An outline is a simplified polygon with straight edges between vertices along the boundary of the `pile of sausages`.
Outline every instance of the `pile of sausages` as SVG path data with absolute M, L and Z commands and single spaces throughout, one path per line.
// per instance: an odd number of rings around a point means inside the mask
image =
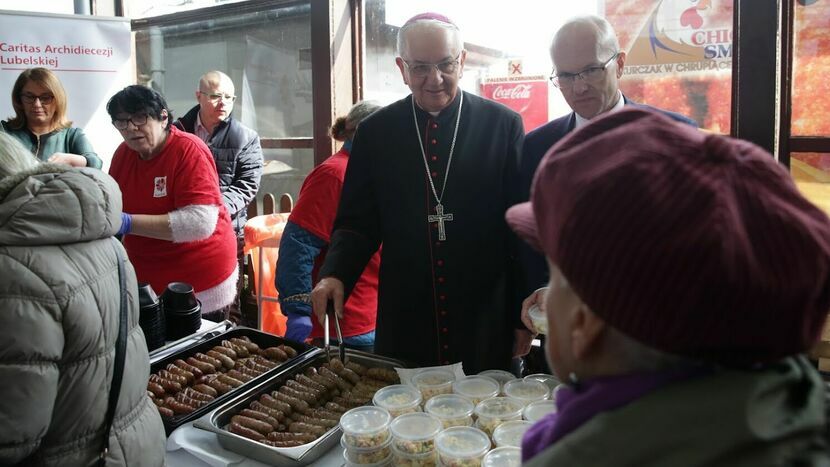
M 190 413 L 211 402 L 216 398 L 253 379 L 283 362 L 297 355 L 296 350 L 289 346 L 282 345 L 262 349 L 248 338 L 244 336 L 225 340 L 205 353 L 199 352 L 185 359 L 178 359 L 150 376 L 147 387 L 148 393 L 163 417 L 171 417 Z
M 261 394 L 259 398 L 251 402 L 248 407 L 233 415 L 226 429 L 231 432 L 273 447 L 294 447 L 313 441 L 338 425 L 340 416 L 349 409 L 369 403 L 377 390 L 388 385 L 399 383 L 398 374 L 393 370 L 382 368 L 367 368 L 359 364 L 351 362 L 345 364 L 336 357 L 329 362 L 318 366 L 311 365 L 275 390 Z

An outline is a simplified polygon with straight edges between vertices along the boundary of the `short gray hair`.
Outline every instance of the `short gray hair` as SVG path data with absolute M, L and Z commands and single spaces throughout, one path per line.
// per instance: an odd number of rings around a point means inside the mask
M 39 162 L 31 152 L 27 150 L 13 137 L 0 131 L 0 179 L 27 170 L 36 166 Z
M 352 127 L 356 128 L 361 121 L 382 107 L 379 102 L 371 100 L 363 100 L 356 103 L 350 110 L 346 116 L 346 120 Z
M 406 33 L 411 30 L 416 28 L 435 27 L 440 27 L 452 33 L 455 40 L 455 52 L 460 53 L 463 48 L 463 42 L 460 30 L 455 24 L 445 22 L 434 19 L 429 19 L 425 18 L 409 22 L 405 24 L 400 29 L 397 36 L 397 52 L 398 56 L 402 57 L 407 44 Z
M 613 353 L 613 357 L 619 369 L 627 373 L 638 372 L 648 372 L 659 371 L 677 367 L 692 365 L 694 361 L 687 358 L 667 353 L 648 346 L 632 338 L 606 323 L 606 342 Z
M 620 51 L 619 41 L 611 24 L 605 18 L 595 15 L 583 15 L 574 17 L 566 21 L 556 33 L 552 41 L 550 48 L 551 57 L 557 41 L 564 34 L 575 28 L 588 26 L 595 30 L 597 38 L 597 60 L 606 55 L 616 54 Z

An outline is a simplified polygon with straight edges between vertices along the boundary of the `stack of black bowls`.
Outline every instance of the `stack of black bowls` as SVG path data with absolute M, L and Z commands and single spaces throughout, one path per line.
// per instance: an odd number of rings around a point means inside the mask
M 147 346 L 149 351 L 159 348 L 165 344 L 165 320 L 162 305 L 157 295 L 150 285 L 146 283 L 139 283 L 139 291 L 140 313 L 139 323 L 144 333 Z
M 163 294 L 162 299 L 166 321 L 166 331 L 168 340 L 176 340 L 194 333 L 201 327 L 201 304 L 196 298 L 192 285 L 182 282 L 170 282 Z

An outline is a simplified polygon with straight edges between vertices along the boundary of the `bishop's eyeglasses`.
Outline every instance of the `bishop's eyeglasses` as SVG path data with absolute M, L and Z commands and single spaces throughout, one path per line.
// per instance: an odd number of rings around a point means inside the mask
M 604 72 L 610 63 L 619 56 L 619 52 L 617 52 L 601 65 L 588 67 L 577 73 L 559 73 L 553 72 L 549 79 L 558 88 L 572 88 L 576 82 L 577 78 L 581 78 L 584 82 L 592 84 L 599 82 L 604 76 Z
M 403 60 L 412 75 L 418 77 L 424 77 L 430 74 L 433 69 L 437 69 L 440 73 L 448 75 L 456 72 L 459 65 L 460 52 L 455 58 L 443 61 L 439 63 L 410 63 L 409 61 Z
M 211 103 L 216 104 L 221 101 L 227 101 L 231 102 L 235 101 L 236 97 L 232 95 L 221 93 L 212 93 L 204 92 L 200 90 L 199 93 L 204 96 L 208 98 Z

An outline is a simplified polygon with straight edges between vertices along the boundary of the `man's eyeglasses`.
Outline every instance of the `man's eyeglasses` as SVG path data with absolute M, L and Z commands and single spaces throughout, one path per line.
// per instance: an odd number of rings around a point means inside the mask
M 148 118 L 148 114 L 137 114 L 123 119 L 113 118 L 112 122 L 115 128 L 119 130 L 126 130 L 130 121 L 136 128 L 146 124 Z
M 578 77 L 587 83 L 597 83 L 604 77 L 604 73 L 610 63 L 619 56 L 619 52 L 613 55 L 605 62 L 602 65 L 589 67 L 577 73 L 561 73 L 557 74 L 554 72 L 549 78 L 556 88 L 572 88 Z
M 25 93 L 21 94 L 21 98 L 22 102 L 28 105 L 34 104 L 35 100 L 39 100 L 42 105 L 48 105 L 52 103 L 55 97 L 51 94 L 36 95 Z
M 448 75 L 456 72 L 459 65 L 460 52 L 455 58 L 438 63 L 411 63 L 405 60 L 403 60 L 412 75 L 418 77 L 424 77 L 430 74 L 433 69 L 437 69 L 440 73 Z
M 228 101 L 232 102 L 236 100 L 236 96 L 220 93 L 210 93 L 199 91 L 200 94 L 208 98 L 211 103 L 216 104 L 221 101 Z

